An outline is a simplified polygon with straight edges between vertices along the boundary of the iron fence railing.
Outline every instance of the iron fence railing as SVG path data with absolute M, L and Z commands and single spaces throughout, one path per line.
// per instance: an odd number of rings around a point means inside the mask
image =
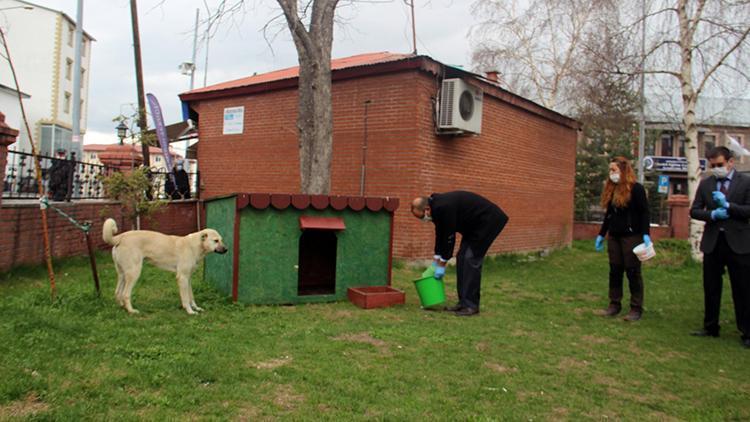
M 52 201 L 92 199 L 108 199 L 102 183 L 102 178 L 111 175 L 118 168 L 85 162 L 43 156 L 39 157 L 44 189 Z M 2 197 L 6 199 L 33 199 L 38 197 L 38 186 L 32 154 L 8 150 L 6 169 Z M 165 169 L 152 169 L 149 173 L 152 188 L 146 195 L 152 199 L 178 200 L 183 199 L 198 198 L 200 178 L 198 173 L 189 173 L 181 170 L 173 172 L 173 181 Z
M 50 193 L 55 200 L 99 199 L 106 198 L 100 176 L 105 176 L 114 172 L 116 168 L 108 167 L 103 165 L 65 159 L 61 159 L 45 156 L 39 156 L 44 191 Z M 36 198 L 38 194 L 38 186 L 32 154 L 14 151 L 8 151 L 6 169 L 2 197 L 8 199 L 25 199 Z

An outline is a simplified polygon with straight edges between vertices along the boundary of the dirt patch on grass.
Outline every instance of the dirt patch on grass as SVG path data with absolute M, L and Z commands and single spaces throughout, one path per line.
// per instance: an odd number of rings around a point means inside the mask
M 588 361 L 575 359 L 575 358 L 566 357 L 562 359 L 558 365 L 558 369 L 565 371 L 580 369 L 588 367 L 590 363 Z
M 609 339 L 603 337 L 599 337 L 591 335 L 586 335 L 581 337 L 581 340 L 588 344 L 606 344 L 611 343 Z
M 614 386 L 618 384 L 617 380 L 613 378 L 604 375 L 598 374 L 596 375 L 595 375 L 593 379 L 594 383 L 601 385 L 610 386 Z
M 333 340 L 367 344 L 374 346 L 382 352 L 389 353 L 388 344 L 384 341 L 373 337 L 367 332 L 361 332 L 363 333 L 349 334 L 343 334 L 333 338 Z
M 578 300 L 589 302 L 598 302 L 602 300 L 601 296 L 590 292 L 585 292 L 587 293 L 580 293 L 575 296 Z
M 562 407 L 557 407 L 552 410 L 552 413 L 548 415 L 548 420 L 553 421 L 558 421 L 569 420 L 569 409 Z
M 290 356 L 281 356 L 283 357 L 273 359 L 266 361 L 254 363 L 250 363 L 250 366 L 259 369 L 273 369 L 289 364 L 294 359 Z
M 295 392 L 292 386 L 288 385 L 281 385 L 274 391 L 272 399 L 273 403 L 284 410 L 290 411 L 295 409 L 304 401 L 305 397 L 302 395 Z
M 239 406 L 234 420 L 239 421 L 245 422 L 250 421 L 254 421 L 258 420 L 259 414 L 259 410 L 255 407 L 251 405 L 242 403 L 244 404 Z M 228 407 L 225 403 L 224 407 Z
M 486 367 L 498 373 L 513 373 L 518 372 L 518 368 L 512 367 L 508 367 L 495 363 L 485 362 L 485 367 Z
M 484 352 L 488 350 L 489 350 L 489 345 L 485 342 L 479 342 L 475 345 L 475 349 L 480 352 Z
M 49 411 L 49 405 L 41 401 L 35 393 L 29 393 L 24 399 L 15 401 L 0 407 L 0 420 L 7 420 L 13 418 L 25 418 Z

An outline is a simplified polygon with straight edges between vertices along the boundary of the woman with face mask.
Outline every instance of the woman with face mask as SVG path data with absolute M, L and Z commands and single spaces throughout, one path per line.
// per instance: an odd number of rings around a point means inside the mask
M 631 250 L 642 242 L 647 246 L 652 243 L 649 235 L 650 219 L 648 201 L 644 187 L 636 181 L 634 172 L 628 160 L 623 157 L 616 157 L 609 163 L 609 177 L 605 185 L 601 200 L 601 206 L 607 210 L 595 245 L 596 251 L 602 251 L 604 238 L 608 234 L 608 252 L 610 268 L 609 277 L 609 306 L 603 312 L 604 316 L 616 316 L 622 309 L 621 302 L 623 295 L 623 275 L 627 275 L 631 297 L 630 304 L 630 311 L 625 318 L 626 321 L 636 321 L 641 318 L 643 311 L 644 286 L 641 271 L 641 262 Z

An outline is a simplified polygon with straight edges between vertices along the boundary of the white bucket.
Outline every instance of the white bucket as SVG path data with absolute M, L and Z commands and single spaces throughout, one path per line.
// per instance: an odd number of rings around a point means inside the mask
M 633 253 L 637 256 L 640 261 L 645 261 L 652 258 L 656 255 L 653 242 L 647 247 L 644 242 L 638 245 L 633 249 Z

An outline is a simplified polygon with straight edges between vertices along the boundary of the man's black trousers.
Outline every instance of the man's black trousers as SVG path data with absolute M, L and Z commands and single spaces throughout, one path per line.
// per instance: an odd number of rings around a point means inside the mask
M 481 280 L 483 261 L 486 254 L 493 241 L 501 233 L 505 223 L 486 228 L 485 235 L 481 241 L 474 241 L 464 238 L 461 242 L 461 246 L 457 255 L 457 290 L 460 306 L 479 310 Z
M 737 254 L 733 252 L 727 243 L 724 233 L 720 233 L 714 250 L 710 253 L 704 255 L 703 272 L 705 313 L 704 318 L 704 327 L 707 332 L 714 334 L 719 334 L 719 320 L 724 269 L 728 269 L 737 326 L 743 338 L 750 338 L 750 254 Z

